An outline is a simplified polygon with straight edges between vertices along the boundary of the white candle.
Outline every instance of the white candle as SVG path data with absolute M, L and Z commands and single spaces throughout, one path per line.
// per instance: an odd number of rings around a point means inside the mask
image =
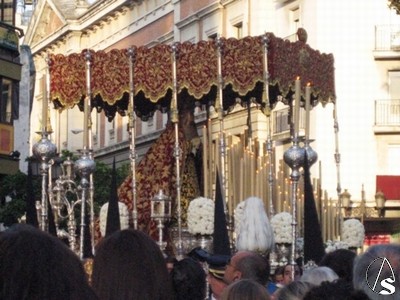
M 306 93 L 305 91 L 306 96 L 305 103 L 306 116 L 305 133 L 305 138 L 307 142 L 309 140 L 310 128 L 310 108 L 311 102 L 310 104 L 311 98 L 311 87 L 309 82 L 306 87 Z
M 48 76 L 44 75 L 43 89 L 42 106 L 42 131 L 44 132 L 46 131 L 47 121 L 48 104 L 47 93 L 47 77 Z
M 207 153 L 208 155 L 207 148 L 207 130 L 205 124 L 202 129 L 202 152 L 203 162 L 203 191 L 204 197 L 207 197 L 208 189 L 208 173 L 207 166 L 208 160 Z
M 301 90 L 300 83 L 301 85 L 300 78 L 301 77 L 297 77 L 295 81 L 295 98 L 294 117 L 294 137 L 298 137 L 299 129 L 299 122 L 300 104 Z
M 87 149 L 88 145 L 88 141 L 89 119 L 89 96 L 86 96 L 84 100 L 84 111 L 83 136 L 83 148 L 86 149 Z

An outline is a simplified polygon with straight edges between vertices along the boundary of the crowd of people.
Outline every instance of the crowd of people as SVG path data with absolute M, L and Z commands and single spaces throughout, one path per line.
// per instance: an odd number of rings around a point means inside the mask
M 183 260 L 165 256 L 155 241 L 147 234 L 139 230 L 127 229 L 116 231 L 102 240 L 97 246 L 91 274 L 86 273 L 81 260 L 59 239 L 30 225 L 16 224 L 0 234 L 0 300 L 41 300 L 45 299 L 86 300 L 135 300 L 174 300 L 299 300 L 338 299 L 342 300 L 385 299 L 400 299 L 400 244 L 386 244 L 370 246 L 365 252 L 358 254 L 348 249 L 339 249 L 325 255 L 318 265 L 310 267 L 291 264 L 279 267 L 272 271 L 267 257 L 252 251 L 239 251 L 230 256 L 224 255 L 208 254 L 201 259 L 195 255 L 187 255 Z

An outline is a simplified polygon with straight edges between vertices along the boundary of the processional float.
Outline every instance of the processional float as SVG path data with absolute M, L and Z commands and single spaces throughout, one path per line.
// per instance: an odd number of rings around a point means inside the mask
M 131 216 L 134 228 L 138 228 L 138 201 L 136 175 L 135 122 L 137 117 L 146 120 L 157 109 L 168 111 L 175 130 L 175 188 L 174 197 L 177 203 L 178 231 L 178 251 L 182 251 L 181 197 L 180 150 L 178 140 L 178 107 L 180 101 L 190 101 L 206 107 L 214 106 L 217 113 L 219 126 L 219 163 L 218 168 L 221 175 L 223 198 L 227 202 L 231 201 L 227 196 L 230 188 L 227 184 L 226 139 L 224 128 L 224 116 L 236 105 L 238 100 L 249 103 L 254 102 L 268 118 L 268 132 L 266 144 L 269 162 L 267 186 L 268 212 L 271 217 L 275 212 L 273 203 L 274 185 L 272 122 L 271 111 L 281 99 L 288 104 L 293 115 L 292 146 L 284 153 L 284 160 L 291 169 L 291 191 L 292 237 L 295 242 L 297 234 L 296 228 L 297 187 L 306 152 L 310 165 L 316 161 L 316 154 L 310 146 L 308 132 L 305 137 L 304 146 L 300 146 L 298 131 L 300 106 L 305 107 L 307 112 L 319 102 L 324 105 L 330 102 L 335 103 L 333 55 L 329 54 L 322 54 L 308 46 L 305 40 L 292 42 L 276 37 L 271 32 L 261 36 L 232 39 L 219 38 L 214 41 L 202 41 L 195 44 L 186 42 L 170 45 L 157 45 L 151 48 L 143 47 L 131 47 L 127 49 L 114 49 L 108 52 L 87 50 L 69 55 L 54 54 L 49 57 L 49 75 L 50 81 L 47 99 L 59 110 L 71 108 L 77 105 L 85 111 L 85 121 L 84 126 L 85 138 L 81 161 L 83 165 L 79 168 L 83 190 L 87 187 L 91 194 L 83 193 L 82 200 L 87 198 L 92 212 L 93 206 L 93 184 L 92 173 L 94 169 L 92 145 L 86 141 L 91 140 L 91 122 L 88 113 L 92 108 L 103 111 L 108 119 L 112 120 L 117 112 L 129 116 L 130 159 L 132 183 L 131 187 L 132 191 Z M 42 161 L 42 206 L 45 208 L 47 183 L 46 166 L 50 156 L 55 156 L 56 150 L 51 147 L 45 147 L 39 151 L 34 145 L 34 153 Z M 338 194 L 340 194 L 339 166 L 340 158 L 337 138 L 335 158 L 337 163 L 338 185 Z M 46 129 L 42 129 L 41 145 L 47 145 Z M 42 209 L 42 229 L 46 229 L 46 209 Z M 294 242 L 290 259 L 293 264 L 296 250 Z M 303 94 L 300 86 L 301 82 L 308 83 Z M 338 131 L 337 120 L 335 113 L 335 135 Z M 233 211 L 228 211 L 229 216 L 233 215 Z M 92 237 L 94 228 L 92 219 Z

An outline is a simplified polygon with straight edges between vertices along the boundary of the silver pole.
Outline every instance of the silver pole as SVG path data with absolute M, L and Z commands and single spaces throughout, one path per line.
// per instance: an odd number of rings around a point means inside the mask
M 215 108 L 218 115 L 220 131 L 219 133 L 220 159 L 221 182 L 222 188 L 224 208 L 225 213 L 227 216 L 227 208 L 226 204 L 227 200 L 227 196 L 226 173 L 225 163 L 226 161 L 226 148 L 224 128 L 224 120 L 223 97 L 223 85 L 224 85 L 222 73 L 222 53 L 223 43 L 220 37 L 217 40 L 217 47 L 218 69 L 218 98 L 215 103 Z
M 172 45 L 172 64 L 173 86 L 173 92 L 171 106 L 171 120 L 174 125 L 175 139 L 175 144 L 174 151 L 176 170 L 176 190 L 177 194 L 176 197 L 177 201 L 178 227 L 178 236 L 177 255 L 179 258 L 184 256 L 183 250 L 182 235 L 182 219 L 181 196 L 181 185 L 180 168 L 180 164 L 181 150 L 179 144 L 179 128 L 178 107 L 177 100 L 178 94 L 177 71 L 177 62 L 176 64 L 177 56 L 177 44 Z
M 297 212 L 297 194 L 298 184 L 300 177 L 300 168 L 304 165 L 305 157 L 305 149 L 298 145 L 298 137 L 296 132 L 293 138 L 293 143 L 291 147 L 285 151 L 284 156 L 284 160 L 286 164 L 290 167 L 292 171 L 290 176 L 291 180 L 291 198 L 292 228 L 292 236 L 291 259 L 290 263 L 292 266 L 292 278 L 294 278 L 295 264 L 296 266 L 295 257 L 296 252 L 297 224 L 297 220 L 296 216 Z
M 334 122 L 335 144 L 335 152 L 334 156 L 336 164 L 337 176 L 337 189 L 336 187 L 338 198 L 339 214 L 340 218 L 339 223 L 339 240 L 341 240 L 341 232 L 343 221 L 344 221 L 342 211 L 342 203 L 341 190 L 340 169 L 340 164 L 341 158 L 339 150 L 339 139 L 338 135 L 339 131 L 339 126 L 337 116 L 337 107 L 335 102 L 334 104 L 334 108 L 333 112 Z
M 266 145 L 267 149 L 268 157 L 269 168 L 268 179 L 268 189 L 269 211 L 269 217 L 271 218 L 275 213 L 273 201 L 274 174 L 273 163 L 273 152 L 272 129 L 272 123 L 270 106 L 269 95 L 269 83 L 268 60 L 268 36 L 265 34 L 263 37 L 263 64 L 264 70 L 263 74 L 264 78 L 264 95 L 263 99 L 262 108 L 263 113 L 267 116 L 268 120 L 268 133 Z
M 35 157 L 40 163 L 40 173 L 42 177 L 41 188 L 41 201 L 37 208 L 40 212 L 40 228 L 44 231 L 48 231 L 48 207 L 47 200 L 48 180 L 49 162 L 56 154 L 57 150 L 56 145 L 52 143 L 48 137 L 47 126 L 47 117 L 42 120 L 41 140 L 33 145 L 32 152 Z M 46 110 L 43 115 L 47 115 L 47 109 L 47 105 L 50 100 L 50 75 L 49 56 L 46 59 L 47 66 L 46 73 L 46 87 L 47 91 L 42 101 L 46 101 L 43 109 Z
M 137 217 L 138 219 L 137 212 L 137 198 L 136 175 L 136 156 L 137 156 L 136 152 L 135 141 L 136 134 L 135 129 L 135 122 L 136 122 L 135 118 L 134 105 L 134 80 L 133 82 L 134 68 L 135 50 L 132 46 L 128 49 L 129 63 L 129 105 L 128 109 L 129 121 L 129 126 L 130 148 L 130 158 L 132 177 L 132 190 L 133 212 L 132 210 L 133 225 L 134 229 L 137 229 L 138 222 Z

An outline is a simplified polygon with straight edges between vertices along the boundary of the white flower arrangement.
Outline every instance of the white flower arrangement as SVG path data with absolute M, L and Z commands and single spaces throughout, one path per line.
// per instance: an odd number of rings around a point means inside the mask
M 197 197 L 190 202 L 187 213 L 187 219 L 188 229 L 189 233 L 196 235 L 196 234 L 207 235 L 213 234 L 214 228 L 214 201 L 208 198 L 201 197 Z
M 331 240 L 327 240 L 326 243 L 325 248 L 325 252 L 328 253 L 332 252 L 338 249 L 348 249 L 349 247 L 349 245 L 345 242 L 337 240 L 333 241 Z
M 348 244 L 349 248 L 357 247 L 362 247 L 363 243 L 364 243 L 365 233 L 364 225 L 357 219 L 348 219 L 343 222 L 342 235 L 342 241 Z
M 127 206 L 123 203 L 122 202 L 118 202 L 119 208 L 120 222 L 120 226 L 121 230 L 129 227 L 129 214 Z M 101 207 L 100 212 L 100 231 L 102 236 L 104 237 L 106 232 L 106 228 L 108 209 L 108 202 Z
M 292 243 L 292 215 L 287 212 L 282 212 L 273 216 L 271 220 L 271 224 L 273 228 L 274 233 L 275 243 Z
M 241 201 L 236 207 L 234 211 L 234 222 L 236 238 L 239 235 L 240 231 L 240 227 L 244 213 L 245 203 L 245 201 Z

